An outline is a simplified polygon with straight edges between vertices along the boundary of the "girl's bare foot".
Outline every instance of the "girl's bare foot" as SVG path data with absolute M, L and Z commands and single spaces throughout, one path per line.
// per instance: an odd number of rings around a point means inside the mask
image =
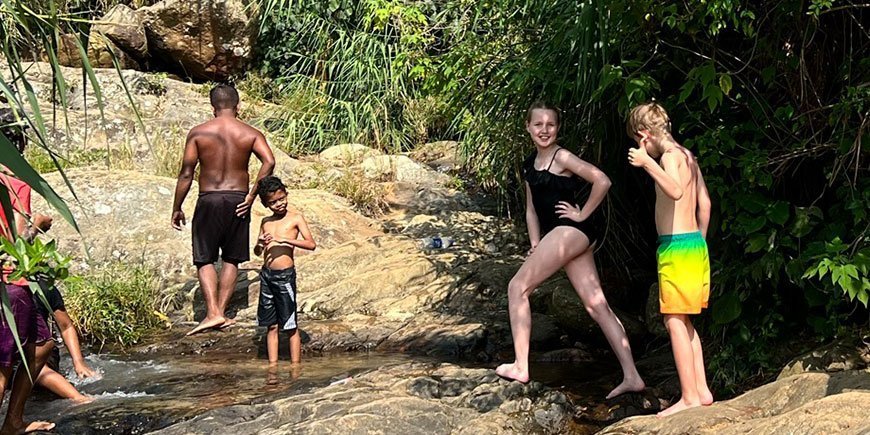
M 644 382 L 639 377 L 634 379 L 625 379 L 609 393 L 606 397 L 607 400 L 625 393 L 632 392 L 638 392 L 642 391 L 645 387 Z
M 658 413 L 656 416 L 660 418 L 669 416 L 684 410 L 696 407 L 701 406 L 701 402 L 695 403 L 690 403 L 685 401 L 681 399 L 668 408 Z
M 495 369 L 496 374 L 503 378 L 510 380 L 517 381 L 521 383 L 528 383 L 529 377 L 528 369 L 523 370 L 518 367 L 515 362 L 510 364 L 503 364 L 499 366 Z

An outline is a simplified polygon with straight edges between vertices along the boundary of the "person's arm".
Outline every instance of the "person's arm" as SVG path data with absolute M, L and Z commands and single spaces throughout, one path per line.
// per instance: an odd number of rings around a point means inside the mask
M 681 199 L 683 192 L 680 181 L 678 168 L 679 162 L 677 153 L 665 152 L 661 158 L 661 166 L 649 155 L 643 147 L 629 149 L 629 161 L 633 166 L 640 167 L 646 170 L 664 193 L 666 195 L 675 201 Z
M 275 166 L 275 159 L 271 149 L 265 139 L 262 133 L 256 131 L 256 136 L 254 142 L 252 151 L 261 162 L 261 166 L 257 176 L 252 185 L 249 192 L 246 196 L 245 201 L 239 204 L 236 209 L 236 214 L 241 217 L 248 212 L 256 197 L 258 182 L 263 178 L 272 174 Z
M 187 138 L 182 159 L 182 165 L 178 177 L 174 197 L 171 222 L 173 228 L 180 231 L 186 223 L 186 218 L 181 208 L 185 198 L 189 191 L 192 183 L 196 166 L 198 162 L 198 153 L 193 132 L 191 131 Z
M 65 310 L 55 310 L 54 315 L 65 344 L 71 356 L 75 372 L 81 378 L 86 378 L 95 376 L 96 372 L 87 365 L 82 355 L 80 344 L 77 331 L 71 319 Z
M 299 231 L 298 235 L 302 237 L 302 239 L 288 240 L 282 240 L 282 242 L 304 249 L 312 251 L 316 249 L 316 243 L 314 240 L 307 223 L 301 213 L 298 218 L 297 225 Z
M 708 190 L 699 167 L 697 169 L 697 184 L 696 188 L 697 192 L 697 220 L 702 236 L 706 239 L 708 229 L 710 220 L 711 208 L 711 201 Z
M 585 180 L 591 184 L 591 189 L 586 202 L 574 217 L 570 210 L 566 210 L 564 205 L 556 207 L 561 216 L 580 222 L 586 220 L 600 205 L 603 201 L 611 185 L 609 177 L 602 171 L 595 166 L 581 159 L 572 153 L 568 152 L 558 154 L 556 158 L 560 165 L 579 177 Z

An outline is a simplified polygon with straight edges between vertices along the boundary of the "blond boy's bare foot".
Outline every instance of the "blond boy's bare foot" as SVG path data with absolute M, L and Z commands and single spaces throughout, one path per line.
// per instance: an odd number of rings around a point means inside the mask
M 668 408 L 658 413 L 657 417 L 661 418 L 669 416 L 684 410 L 692 408 L 701 406 L 701 402 L 694 403 L 690 403 L 685 401 L 681 399 Z
M 632 392 L 638 392 L 642 391 L 645 387 L 644 382 L 639 378 L 634 379 L 624 379 L 622 383 L 615 387 L 606 397 L 607 400 L 625 393 Z
M 709 389 L 705 389 L 705 391 L 699 391 L 699 397 L 701 405 L 706 406 L 708 406 L 714 403 L 714 398 L 712 394 Z
M 495 369 L 496 374 L 501 377 L 510 380 L 517 381 L 521 383 L 528 383 L 529 379 L 529 374 L 527 369 L 525 370 L 519 368 L 514 362 L 510 364 L 503 364 L 499 366 Z
M 14 435 L 30 433 L 38 431 L 49 431 L 56 427 L 54 423 L 42 421 L 38 421 L 27 423 L 20 421 L 19 424 L 11 423 L 7 420 L 0 431 L 0 434 L 5 435 Z
M 228 320 L 222 316 L 217 316 L 213 317 L 207 317 L 201 321 L 198 325 L 185 335 L 190 336 L 201 332 L 205 330 L 219 327 L 225 323 Z

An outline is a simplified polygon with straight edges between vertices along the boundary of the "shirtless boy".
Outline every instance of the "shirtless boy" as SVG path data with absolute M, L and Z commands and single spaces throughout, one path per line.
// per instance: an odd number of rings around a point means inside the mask
M 659 241 L 657 256 L 661 310 L 671 341 L 681 389 L 681 399 L 657 415 L 664 417 L 689 408 L 710 404 L 714 401 L 706 380 L 701 342 L 689 316 L 700 313 L 708 304 L 710 285 L 710 269 L 707 245 L 705 240 L 709 222 L 711 204 L 708 192 L 698 164 L 691 152 L 676 142 L 671 135 L 669 118 L 664 108 L 655 102 L 637 106 L 631 111 L 627 123 L 627 133 L 638 144 L 638 148 L 631 148 L 628 154 L 629 164 L 645 169 L 655 182 L 656 197 L 655 218 Z
M 263 219 L 254 253 L 258 255 L 264 254 L 264 262 L 260 277 L 260 293 L 257 316 L 259 326 L 268 327 L 267 340 L 267 352 L 270 365 L 278 362 L 278 329 L 289 334 L 291 363 L 295 364 L 301 362 L 301 340 L 298 331 L 296 311 L 297 307 L 296 296 L 297 291 L 294 255 L 295 247 L 313 251 L 316 246 L 306 221 L 300 212 L 288 209 L 286 188 L 278 177 L 268 176 L 258 182 L 258 193 L 264 205 L 272 211 L 273 215 Z
M 197 163 L 200 167 L 199 181 L 199 194 L 192 222 L 193 259 L 206 304 L 206 317 L 188 335 L 214 328 L 229 326 L 234 320 L 225 318 L 225 311 L 237 281 L 238 264 L 249 259 L 249 232 L 250 220 L 249 209 L 256 195 L 256 182 L 272 173 L 276 161 L 262 133 L 238 119 L 239 95 L 233 87 L 226 85 L 217 85 L 209 92 L 215 118 L 193 128 L 188 134 L 175 193 L 171 223 L 177 231 L 187 222 L 181 206 L 191 186 Z M 261 161 L 262 165 L 254 184 L 249 187 L 248 163 L 252 153 Z M 219 253 L 223 263 L 219 278 L 215 266 Z

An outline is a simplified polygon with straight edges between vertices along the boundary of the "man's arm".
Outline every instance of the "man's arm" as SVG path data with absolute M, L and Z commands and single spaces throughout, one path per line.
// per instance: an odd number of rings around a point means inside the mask
M 177 230 L 181 230 L 182 226 L 187 223 L 183 212 L 181 208 L 185 198 L 189 191 L 192 183 L 196 166 L 198 162 L 198 153 L 193 132 L 188 134 L 182 160 L 182 165 L 179 173 L 174 197 L 171 222 L 173 227 Z
M 272 174 L 275 166 L 275 159 L 271 149 L 265 139 L 262 133 L 257 131 L 252 150 L 261 163 L 261 167 L 256 178 L 253 183 L 248 194 L 245 199 L 245 201 L 237 206 L 236 213 L 239 217 L 247 213 L 256 196 L 258 182 L 263 178 Z
M 711 208 L 711 201 L 708 190 L 702 175 L 700 168 L 697 166 L 697 203 L 697 220 L 702 236 L 706 239 L 708 229 L 710 220 Z

